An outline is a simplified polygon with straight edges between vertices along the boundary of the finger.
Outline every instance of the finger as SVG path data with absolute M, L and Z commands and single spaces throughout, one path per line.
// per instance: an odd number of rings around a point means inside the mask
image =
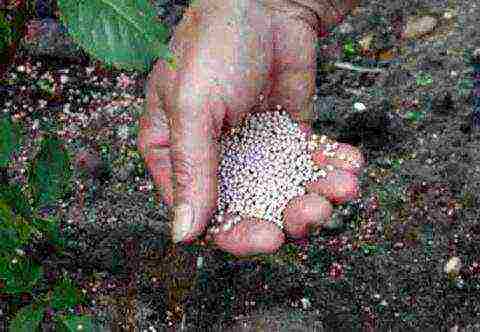
M 173 171 L 174 213 L 172 232 L 174 242 L 189 242 L 193 240 L 204 230 L 207 223 L 211 218 L 216 207 L 217 195 L 217 175 L 219 160 L 219 148 L 217 139 L 223 122 L 225 111 L 225 104 L 220 100 L 215 100 L 211 96 L 200 93 L 193 88 L 197 83 L 191 83 L 190 88 L 181 83 L 176 96 L 175 108 L 169 114 L 171 124 L 170 129 L 171 155 Z
M 170 153 L 169 149 L 159 149 L 161 150 L 156 150 L 146 157 L 146 161 L 149 170 L 152 175 L 154 184 L 155 184 L 159 192 L 160 197 L 166 205 L 170 207 L 173 206 L 174 199 L 172 177 L 172 168 L 170 158 Z
M 249 256 L 263 253 L 265 254 L 274 253 L 281 247 L 285 240 L 285 236 L 283 232 L 278 226 L 271 222 L 254 218 L 246 218 L 236 217 L 226 214 L 223 218 L 222 222 L 210 229 L 209 232 L 215 243 L 219 248 L 236 256 Z
M 212 216 L 217 204 L 217 175 L 219 159 L 219 145 L 217 141 L 224 123 L 235 125 L 255 103 L 255 99 L 269 81 L 273 56 L 271 29 L 265 25 L 266 21 L 262 11 L 245 11 L 241 1 L 234 11 L 227 2 L 216 2 L 221 5 L 214 9 L 218 15 L 203 15 L 214 7 L 200 5 L 194 13 L 175 33 L 178 43 L 173 42 L 173 52 L 179 52 L 178 61 L 178 68 L 168 104 L 174 106 L 166 112 L 171 122 L 170 131 L 171 152 L 174 180 L 174 202 L 177 212 L 174 217 L 173 226 L 174 242 L 188 241 L 201 233 Z
M 155 74 L 151 76 L 148 82 L 146 101 L 146 111 L 139 120 L 139 135 L 137 141 L 138 150 L 145 160 L 146 165 L 153 178 L 154 183 L 160 192 L 160 196 L 166 205 L 172 206 L 173 202 L 172 169 L 170 156 L 169 131 L 167 118 L 164 111 L 163 102 L 160 98 L 157 90 L 154 85 L 156 80 Z
M 323 135 L 320 139 L 317 135 L 312 135 L 311 139 L 312 158 L 316 165 L 320 167 L 328 165 L 332 165 L 336 168 L 350 172 L 357 175 L 363 170 L 365 163 L 364 157 L 359 149 L 348 144 L 340 143 L 329 140 Z
M 316 51 L 317 37 L 315 32 L 308 24 L 304 24 L 302 20 L 298 20 L 298 17 L 290 16 L 282 19 L 283 27 L 276 34 L 275 46 L 274 53 L 277 61 L 276 66 L 276 78 L 269 97 L 269 103 L 277 110 L 282 110 L 288 112 L 291 118 L 301 124 L 301 129 L 308 129 L 309 125 L 313 120 L 313 99 L 316 87 L 315 80 L 317 69 L 317 49 Z
M 348 171 L 340 169 L 337 169 L 330 165 L 326 167 L 326 177 L 321 177 L 315 181 L 306 184 L 306 189 L 307 193 L 315 193 L 324 197 L 334 204 L 342 204 L 357 198 L 360 194 L 358 179 L 354 174 Z
M 296 197 L 290 201 L 284 212 L 284 229 L 289 236 L 296 239 L 306 237 L 312 229 L 318 228 L 327 223 L 332 214 L 333 208 L 329 201 L 325 198 L 314 193 L 310 193 L 303 196 Z

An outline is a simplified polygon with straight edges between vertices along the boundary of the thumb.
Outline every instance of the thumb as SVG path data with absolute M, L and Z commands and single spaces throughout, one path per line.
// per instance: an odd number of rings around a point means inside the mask
M 191 242 L 204 231 L 208 222 L 212 217 L 217 204 L 217 175 L 219 160 L 219 154 L 217 136 L 221 124 L 214 119 L 211 112 L 212 108 L 194 98 L 194 94 L 186 96 L 181 92 L 177 109 L 173 110 L 170 117 L 171 134 L 170 138 L 171 148 L 171 157 L 173 172 L 173 184 L 174 200 L 172 236 L 174 242 Z

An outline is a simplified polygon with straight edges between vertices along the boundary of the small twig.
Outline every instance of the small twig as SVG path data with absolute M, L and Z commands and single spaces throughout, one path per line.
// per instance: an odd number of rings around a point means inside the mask
M 361 72 L 380 73 L 383 73 L 384 71 L 383 69 L 375 68 L 367 68 L 358 66 L 343 62 L 335 62 L 334 65 L 336 68 L 349 70 Z
M 186 330 L 185 329 L 186 323 L 185 325 L 186 321 L 186 314 L 184 313 L 182 317 L 182 319 L 180 329 L 182 331 Z

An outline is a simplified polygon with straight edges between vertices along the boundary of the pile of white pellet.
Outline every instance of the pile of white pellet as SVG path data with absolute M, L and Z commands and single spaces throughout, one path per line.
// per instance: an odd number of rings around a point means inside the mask
M 291 199 L 297 196 L 305 194 L 305 183 L 326 176 L 326 169 L 322 169 L 315 166 L 311 157 L 312 148 L 296 122 L 284 111 L 274 111 L 265 113 L 254 113 L 248 116 L 240 125 L 221 137 L 220 148 L 219 185 L 218 210 L 215 216 L 217 224 L 222 224 L 224 213 L 229 213 L 237 216 L 234 221 L 229 224 L 223 224 L 224 230 L 228 229 L 241 219 L 238 216 L 251 217 L 267 220 L 275 223 L 282 229 L 283 211 Z

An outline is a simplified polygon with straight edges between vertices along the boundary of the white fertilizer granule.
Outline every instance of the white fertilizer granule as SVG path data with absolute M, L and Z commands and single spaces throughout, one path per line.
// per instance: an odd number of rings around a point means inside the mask
M 217 225 L 227 230 L 240 221 L 242 217 L 253 217 L 270 221 L 283 228 L 283 212 L 288 203 L 292 198 L 305 194 L 305 184 L 321 177 L 326 177 L 328 168 L 315 167 L 310 153 L 316 146 L 314 141 L 307 142 L 306 136 L 300 129 L 298 123 L 294 122 L 285 111 L 275 111 L 265 113 L 254 113 L 248 116 L 240 125 L 221 137 L 220 144 L 220 155 L 218 195 L 218 209 L 215 215 Z M 222 224 L 224 212 L 236 216 L 233 222 Z M 327 153 L 334 154 L 337 144 L 327 144 Z M 212 232 L 219 232 L 218 228 L 214 228 Z M 323 135 L 322 140 L 326 139 Z

